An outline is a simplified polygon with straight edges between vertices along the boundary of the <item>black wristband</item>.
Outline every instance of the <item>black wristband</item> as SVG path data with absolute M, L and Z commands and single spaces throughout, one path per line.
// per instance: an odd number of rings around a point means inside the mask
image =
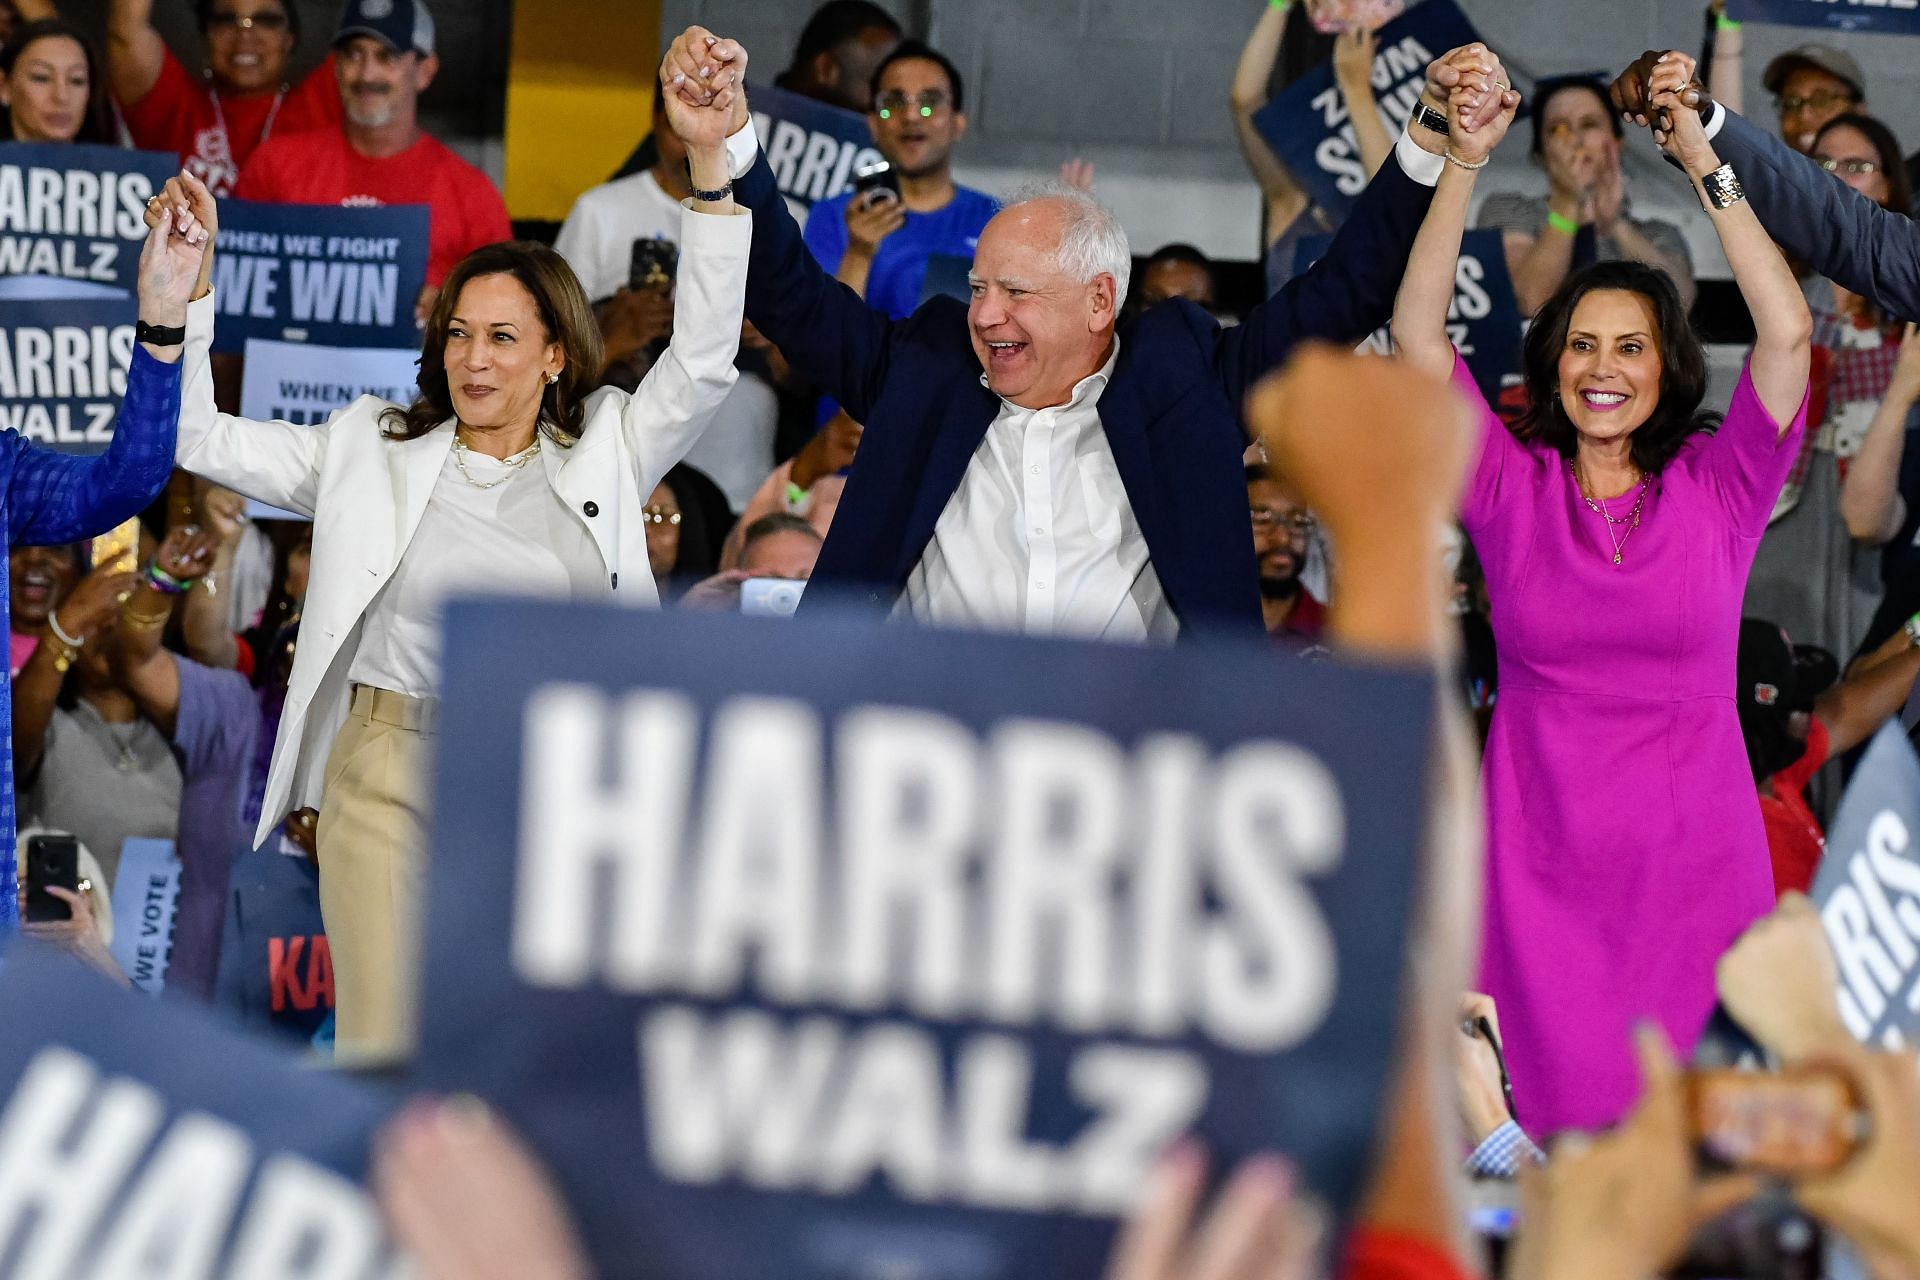
M 691 195 L 694 200 L 702 202 L 713 203 L 721 201 L 729 197 L 733 190 L 731 180 L 717 190 L 701 190 L 696 184 L 692 188 Z
M 1422 103 L 1416 102 L 1413 114 L 1413 122 L 1443 137 L 1451 136 L 1446 116 Z
M 134 336 L 137 342 L 146 343 L 161 347 L 180 345 L 184 343 L 187 331 L 185 326 L 157 326 L 142 320 L 136 323 Z

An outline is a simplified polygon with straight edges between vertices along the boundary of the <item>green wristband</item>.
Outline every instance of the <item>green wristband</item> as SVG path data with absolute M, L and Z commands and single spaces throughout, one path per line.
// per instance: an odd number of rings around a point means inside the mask
M 789 481 L 785 491 L 785 500 L 790 509 L 799 507 L 805 503 L 808 497 L 810 490 L 800 488 L 797 484 Z
M 1547 226 L 1570 236 L 1577 235 L 1580 229 L 1579 223 L 1553 210 L 1549 209 L 1547 217 Z
M 1716 15 L 1715 20 L 1716 29 L 1736 32 L 1742 29 L 1742 21 L 1727 16 L 1724 12 Z
M 1290 0 L 1269 0 L 1269 8 L 1278 11 L 1283 11 L 1289 6 Z

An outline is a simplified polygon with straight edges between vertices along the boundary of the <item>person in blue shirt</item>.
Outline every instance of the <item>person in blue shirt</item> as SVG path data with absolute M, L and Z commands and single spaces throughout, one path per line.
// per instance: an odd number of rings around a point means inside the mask
M 898 320 L 911 315 L 928 291 L 929 263 L 935 263 L 934 291 L 939 291 L 940 259 L 958 260 L 952 285 L 963 292 L 966 266 L 971 263 L 980 232 L 999 207 L 991 196 L 954 183 L 950 153 L 966 131 L 962 77 L 948 58 L 921 42 L 907 39 L 880 64 L 873 79 L 873 106 L 868 116 L 874 143 L 898 176 L 899 194 L 885 189 L 851 192 L 813 207 L 804 240 L 817 261 L 875 308 Z

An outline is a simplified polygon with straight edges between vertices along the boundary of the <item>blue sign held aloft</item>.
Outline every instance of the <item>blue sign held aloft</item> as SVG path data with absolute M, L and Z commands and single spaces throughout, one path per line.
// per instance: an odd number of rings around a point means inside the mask
M 419 333 L 414 320 L 415 305 L 426 278 L 430 214 L 428 206 L 347 207 L 270 204 L 229 199 L 220 203 L 221 224 L 214 279 L 216 306 L 214 351 L 241 352 L 248 338 L 348 347 L 418 347 Z
M 9 948 L 0 997 L 0 1240 L 0 1258 L 12 1259 L 16 1272 L 50 1276 L 147 1274 L 160 1258 L 168 1276 L 197 1280 L 246 1275 L 321 1275 L 373 1280 L 392 1273 L 392 1256 L 377 1203 L 362 1189 L 373 1134 L 392 1108 L 384 1095 L 342 1078 L 301 1068 L 293 1057 L 228 1029 L 191 1007 L 120 990 L 65 956 L 22 941 Z
M 133 350 L 137 305 L 133 298 L 63 298 L 9 299 L 0 309 L 0 428 L 13 430 L 35 443 L 73 454 L 102 453 L 111 441 Z
M 1889 1048 L 1920 1042 L 1920 762 L 1897 721 L 1884 727 L 1871 742 L 1851 780 L 1830 829 L 1811 895 L 1820 912 L 1839 971 L 1838 1003 L 1845 1023 L 1860 1041 Z
M 1728 15 L 1738 21 L 1902 35 L 1920 35 L 1920 0 L 1728 0 Z
M 113 288 L 131 294 L 136 285 L 140 251 L 147 234 L 143 216 L 146 203 L 178 169 L 174 155 L 87 144 L 29 144 L 0 142 L 0 279 L 32 276 Z
M 1256 129 L 1318 206 L 1338 218 L 1345 215 L 1369 181 L 1346 102 L 1329 63 L 1310 70 L 1261 109 L 1253 118 Z M 1377 105 L 1390 137 L 1401 131 L 1420 98 L 1428 64 L 1452 49 L 1482 39 L 1453 0 L 1424 0 L 1380 28 L 1371 82 Z
M 444 686 L 437 771 L 419 1067 L 424 1088 L 475 1091 L 498 1105 L 556 1170 L 603 1276 L 807 1280 L 863 1274 L 1085 1280 L 1101 1271 L 1113 1229 L 1169 1141 L 1196 1132 L 1223 1164 L 1266 1150 L 1284 1152 L 1337 1213 L 1362 1187 L 1390 1064 L 1422 814 L 1408 783 L 1425 773 L 1432 686 L 1429 674 L 1276 659 L 1268 646 L 1220 642 L 1159 649 L 923 630 L 834 613 L 783 621 L 537 604 L 462 603 L 448 613 Z
M 873 143 L 866 116 L 769 85 L 751 87 L 749 99 L 757 135 L 782 195 L 807 207 L 851 189 L 853 174 L 865 165 L 883 159 Z

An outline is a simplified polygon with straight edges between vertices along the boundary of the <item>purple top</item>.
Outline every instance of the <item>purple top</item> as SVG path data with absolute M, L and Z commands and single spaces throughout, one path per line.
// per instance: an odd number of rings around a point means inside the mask
M 260 713 L 251 684 L 237 672 L 208 668 L 174 653 L 179 676 L 179 700 L 173 744 L 180 761 L 183 780 L 176 849 L 182 867 L 173 943 L 167 971 L 167 990 L 210 1000 L 216 975 L 233 861 L 249 846 L 251 831 L 243 822 L 243 804 L 260 723 Z
M 1565 459 L 1549 447 L 1521 442 L 1492 414 L 1463 363 L 1456 363 L 1455 384 L 1479 411 L 1482 441 L 1461 517 L 1486 568 L 1500 662 L 1500 694 L 1483 763 L 1488 839 L 1480 982 L 1498 1005 L 1519 1116 L 1533 1134 L 1616 1121 L 1640 1093 L 1629 1037 L 1634 1021 L 1659 1020 L 1683 1055 L 1691 1048 L 1714 1005 L 1714 963 L 1736 936 L 1774 903 L 1767 843 L 1734 705 L 1737 636 L 1747 572 L 1804 430 L 1805 399 L 1785 436 L 1760 403 L 1745 370 L 1720 430 L 1691 437 L 1656 480 L 1616 567 L 1607 522 L 1585 504 Z

